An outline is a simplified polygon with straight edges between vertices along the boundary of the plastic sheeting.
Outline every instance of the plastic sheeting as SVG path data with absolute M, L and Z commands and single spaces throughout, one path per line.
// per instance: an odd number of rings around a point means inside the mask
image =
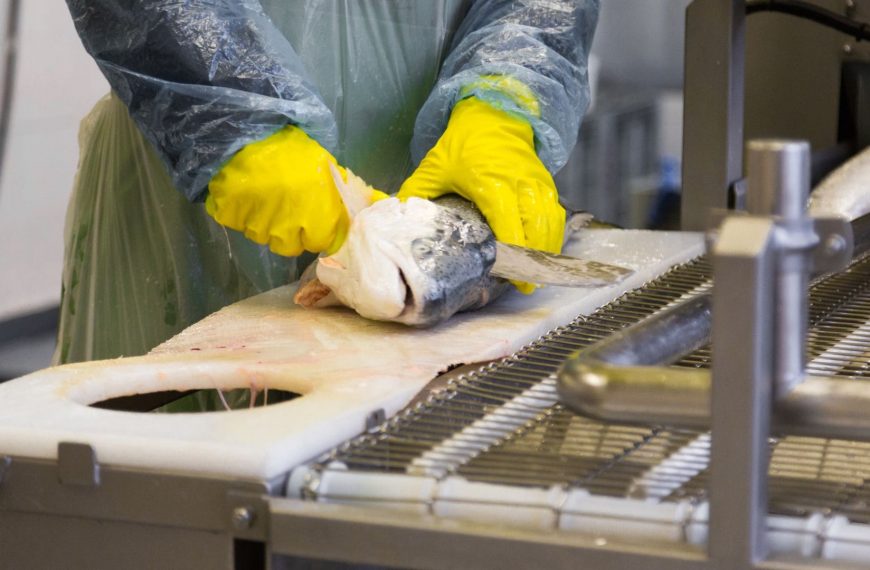
M 226 0 L 180 3 L 167 0 L 133 3 L 116 0 L 67 0 L 82 40 L 135 120 L 169 166 L 176 184 L 191 199 L 201 198 L 209 180 L 226 160 L 247 143 L 264 138 L 288 123 L 296 124 L 334 153 L 340 161 L 386 192 L 396 190 L 409 166 L 407 147 L 416 116 L 413 156 L 418 162 L 442 133 L 452 107 L 463 88 L 487 75 L 508 75 L 530 87 L 539 104 L 539 112 L 531 112 L 497 91 L 479 88 L 470 93 L 527 118 L 535 128 L 539 155 L 553 173 L 563 166 L 576 139 L 580 119 L 589 102 L 587 58 L 597 18 L 599 0 L 435 0 L 415 3 L 396 0 L 324 0 L 284 1 Z M 441 67 L 437 88 L 429 94 Z
M 245 144 L 264 138 L 287 123 L 296 124 L 335 154 L 338 160 L 380 188 L 395 191 L 410 169 L 409 144 L 416 114 L 435 82 L 449 40 L 471 0 L 409 2 L 393 0 L 226 0 L 180 3 L 167 0 L 134 3 L 111 0 L 67 0 L 86 49 L 94 56 L 116 93 L 127 104 L 132 116 L 169 167 L 175 183 L 191 200 L 201 198 L 208 181 L 225 162 Z
M 103 99 L 83 122 L 80 135 L 81 159 L 66 223 L 66 247 L 58 347 L 54 362 L 63 363 L 143 354 L 192 323 L 234 301 L 288 282 L 296 277 L 297 260 L 278 256 L 210 220 L 202 204 L 190 204 L 174 187 L 163 164 L 132 121 L 123 103 L 114 96 Z
M 221 165 L 245 144 L 264 138 L 288 123 L 299 124 L 310 136 L 327 146 L 334 146 L 337 136 L 334 118 L 306 77 L 301 62 L 291 46 L 263 12 L 256 0 L 225 0 L 209 2 L 179 2 L 168 0 L 133 2 L 117 0 L 67 0 L 73 19 L 87 51 L 94 57 L 116 94 L 123 100 L 148 140 L 154 144 L 171 170 L 175 184 L 192 200 L 199 197 Z
M 412 170 L 410 146 L 417 113 L 431 92 L 453 36 L 470 4 L 469 0 L 427 0 L 423 1 L 371 0 L 338 1 L 334 0 L 263 0 L 263 7 L 297 51 L 311 80 L 336 118 L 340 140 L 334 154 L 339 161 L 375 187 L 389 193 L 396 192 Z

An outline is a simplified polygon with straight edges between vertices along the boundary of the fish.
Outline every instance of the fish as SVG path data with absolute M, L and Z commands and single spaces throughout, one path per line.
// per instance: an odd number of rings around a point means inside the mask
M 348 306 L 365 318 L 424 328 L 439 324 L 457 313 L 482 308 L 500 297 L 511 288 L 510 280 L 560 286 L 602 286 L 617 282 L 632 274 L 632 270 L 603 263 L 547 253 L 498 242 L 482 214 L 473 203 L 455 194 L 450 194 L 434 200 L 386 198 L 378 201 L 360 200 L 360 196 L 373 196 L 372 188 L 348 169 L 345 180 L 334 167 L 331 174 L 347 208 L 351 223 L 346 240 L 335 254 L 318 258 L 302 276 L 294 301 L 305 308 L 319 308 L 340 305 Z M 567 229 L 570 234 L 591 220 L 590 214 L 580 213 L 569 218 Z
M 826 177 L 816 188 L 810 196 L 808 209 L 810 214 L 815 217 L 824 217 L 831 216 L 844 218 L 850 222 L 870 213 L 870 147 L 851 159 Z

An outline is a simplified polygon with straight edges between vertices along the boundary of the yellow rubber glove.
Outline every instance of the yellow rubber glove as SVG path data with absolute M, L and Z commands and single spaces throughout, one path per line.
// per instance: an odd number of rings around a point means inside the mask
M 445 132 L 424 158 L 416 170 L 400 189 L 399 198 L 417 197 L 431 199 L 450 193 L 456 193 L 475 203 L 484 215 L 498 240 L 507 243 L 557 253 L 562 249 L 566 214 L 558 201 L 558 194 L 552 177 L 535 152 L 533 130 L 528 122 L 498 109 L 472 96 L 455 104 Z M 534 286 L 523 283 L 514 283 L 523 293 L 532 293 Z
M 271 250 L 280 255 L 297 256 L 304 251 L 334 253 L 345 240 L 349 225 L 348 215 L 332 179 L 328 163 L 338 164 L 330 153 L 298 127 L 287 126 L 264 140 L 249 144 L 236 154 L 211 180 L 206 205 L 207 212 L 220 224 L 242 232 L 248 238 L 260 244 L 268 244 Z M 372 201 L 385 196 L 379 191 Z M 342 175 L 346 179 L 345 169 L 338 167 Z

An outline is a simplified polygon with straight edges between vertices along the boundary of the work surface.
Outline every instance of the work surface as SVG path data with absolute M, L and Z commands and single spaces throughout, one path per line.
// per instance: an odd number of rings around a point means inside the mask
M 0 385 L 0 455 L 56 459 L 58 442 L 67 441 L 92 444 L 100 463 L 148 469 L 261 479 L 274 477 L 362 431 L 369 414 L 382 408 L 389 416 L 404 406 L 425 384 L 452 365 L 485 361 L 507 356 L 548 331 L 592 311 L 675 265 L 701 254 L 703 240 L 699 234 L 615 230 L 584 230 L 567 245 L 567 254 L 633 267 L 637 272 L 619 285 L 597 289 L 548 288 L 528 297 L 514 291 L 479 312 L 458 315 L 439 327 L 424 330 L 368 321 L 346 309 L 306 310 L 292 305 L 293 286 L 279 288 L 225 308 L 164 343 L 147 356 L 71 365 L 49 369 Z M 170 390 L 250 387 L 288 390 L 303 395 L 291 401 L 258 409 L 194 414 L 152 414 L 92 409 L 88 404 L 124 395 Z

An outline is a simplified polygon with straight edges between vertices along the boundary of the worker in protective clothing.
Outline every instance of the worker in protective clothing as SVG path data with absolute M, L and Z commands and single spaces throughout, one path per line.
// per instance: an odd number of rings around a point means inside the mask
M 293 280 L 303 267 L 294 260 L 299 254 L 336 251 L 347 233 L 348 219 L 330 176 L 328 162 L 349 168 L 385 193 L 430 198 L 453 191 L 477 203 L 499 240 L 550 251 L 561 249 L 565 216 L 552 177 L 565 163 L 575 143 L 581 118 L 588 104 L 587 57 L 598 15 L 598 0 L 208 0 L 67 0 L 78 33 L 111 85 L 113 95 L 99 104 L 83 125 L 81 162 L 67 223 L 67 243 L 58 362 L 142 354 L 196 320 L 240 298 Z

